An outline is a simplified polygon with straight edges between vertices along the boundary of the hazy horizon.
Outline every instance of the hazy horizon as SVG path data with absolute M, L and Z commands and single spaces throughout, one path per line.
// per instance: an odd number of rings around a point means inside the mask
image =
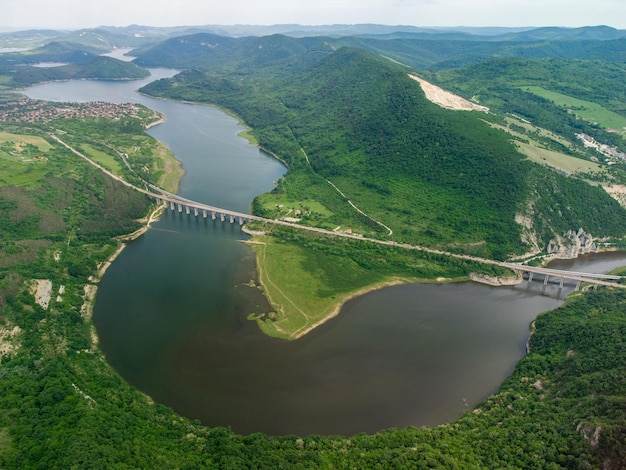
M 181 0 L 177 2 L 154 0 L 37 0 L 3 0 L 3 17 L 0 21 L 0 30 L 53 29 L 72 30 L 102 26 L 120 26 L 139 25 L 157 27 L 222 25 L 251 25 L 268 26 L 294 24 L 305 26 L 372 24 L 391 26 L 411 26 L 428 28 L 445 27 L 511 27 L 532 28 L 553 26 L 570 28 L 603 25 L 626 30 L 626 3 L 621 0 L 596 0 L 592 5 L 586 0 L 477 0 L 364 0 L 315 0 L 302 4 L 287 0 L 271 0 L 267 2 L 257 2 L 253 0 L 236 0 L 227 4 L 213 0 Z

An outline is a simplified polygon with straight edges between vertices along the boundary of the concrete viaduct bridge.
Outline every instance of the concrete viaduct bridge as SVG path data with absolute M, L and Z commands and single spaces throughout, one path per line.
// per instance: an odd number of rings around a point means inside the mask
M 523 265 L 515 263 L 509 263 L 503 262 L 498 264 L 503 267 L 522 273 L 522 275 L 527 274 L 529 283 L 532 282 L 535 274 L 543 275 L 543 291 L 551 278 L 559 281 L 559 289 L 563 288 L 565 280 L 572 280 L 577 281 L 575 290 L 579 290 L 581 282 L 591 283 L 595 285 L 602 285 L 612 287 L 626 288 L 626 286 L 618 283 L 624 277 L 617 275 L 601 274 L 561 270 Z
M 359 235 L 341 233 L 313 227 L 309 227 L 274 219 L 270 219 L 220 208 L 196 202 L 165 191 L 153 185 L 148 186 L 153 192 L 146 193 L 166 205 L 172 211 L 176 210 L 180 213 L 184 212 L 189 216 L 192 212 L 195 217 L 201 216 L 206 219 L 210 216 L 212 220 L 218 219 L 223 222 L 227 220 L 231 223 L 237 222 L 241 225 L 253 220 L 269 223 L 289 226 L 335 236 L 341 236 L 411 249 L 424 251 L 498 265 L 526 275 L 529 283 L 531 283 L 535 274 L 543 275 L 543 292 L 551 278 L 559 281 L 559 289 L 563 288 L 565 280 L 572 280 L 577 281 L 576 290 L 580 288 L 582 282 L 613 287 L 626 288 L 626 286 L 617 283 L 623 276 L 569 271 L 529 266 L 516 263 L 501 262 L 450 253 L 384 240 L 380 240 L 363 237 Z
M 206 219 L 210 216 L 212 220 L 218 219 L 223 222 L 227 220 L 231 223 L 237 222 L 241 225 L 252 220 L 256 220 L 265 222 L 276 223 L 276 221 L 252 215 L 225 209 L 201 203 L 175 195 L 153 185 L 148 185 L 151 191 L 142 191 L 151 197 L 169 207 L 172 211 L 176 210 L 180 213 L 184 212 L 188 215 L 192 213 L 196 217 L 201 216 Z

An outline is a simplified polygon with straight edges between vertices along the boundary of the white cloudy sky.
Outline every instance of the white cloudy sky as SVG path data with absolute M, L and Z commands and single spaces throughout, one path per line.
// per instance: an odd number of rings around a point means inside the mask
M 273 24 L 294 23 L 310 25 L 372 23 L 395 25 L 436 26 L 568 26 L 572 27 L 603 24 L 626 30 L 626 1 L 622 0 L 306 0 L 55 0 L 0 0 L 0 27 L 8 28 L 42 27 L 75 29 L 103 25 L 124 26 L 132 24 L 159 26 L 225 24 Z

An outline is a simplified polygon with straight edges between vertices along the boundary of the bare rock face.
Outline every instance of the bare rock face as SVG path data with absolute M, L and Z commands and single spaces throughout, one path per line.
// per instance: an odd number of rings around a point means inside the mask
M 569 230 L 563 237 L 558 237 L 550 241 L 547 247 L 548 254 L 554 255 L 559 258 L 575 258 L 582 254 L 597 252 L 597 247 L 591 234 L 586 233 L 581 227 L 578 231 Z

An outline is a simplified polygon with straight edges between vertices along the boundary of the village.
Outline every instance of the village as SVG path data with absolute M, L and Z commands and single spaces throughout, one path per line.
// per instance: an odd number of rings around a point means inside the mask
M 0 122 L 38 122 L 58 119 L 79 118 L 105 118 L 118 119 L 130 116 L 134 117 L 138 115 L 139 108 L 136 104 L 123 103 L 89 102 L 81 103 L 77 102 L 55 103 L 39 100 L 34 100 L 26 98 L 0 103 Z

